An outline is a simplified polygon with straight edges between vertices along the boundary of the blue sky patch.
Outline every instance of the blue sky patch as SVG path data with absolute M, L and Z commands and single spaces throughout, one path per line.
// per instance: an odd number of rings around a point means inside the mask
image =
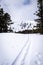
M 24 5 L 29 5 L 30 4 L 30 0 L 24 0 L 24 4 L 23 2 Z

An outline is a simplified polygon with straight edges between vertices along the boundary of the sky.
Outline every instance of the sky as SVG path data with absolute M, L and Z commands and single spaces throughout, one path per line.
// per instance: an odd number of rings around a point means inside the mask
M 10 14 L 12 21 L 14 21 L 18 23 L 22 21 L 29 21 L 27 20 L 33 21 L 36 17 L 37 16 L 33 15 L 37 9 L 37 0 L 0 0 L 0 2 L 1 6 L 5 9 L 3 10 L 7 12 Z

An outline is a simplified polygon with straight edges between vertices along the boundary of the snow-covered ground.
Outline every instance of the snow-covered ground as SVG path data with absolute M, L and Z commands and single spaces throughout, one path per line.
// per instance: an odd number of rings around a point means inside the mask
M 0 33 L 0 65 L 43 65 L 43 35 L 35 34 L 22 34 L 8 33 Z

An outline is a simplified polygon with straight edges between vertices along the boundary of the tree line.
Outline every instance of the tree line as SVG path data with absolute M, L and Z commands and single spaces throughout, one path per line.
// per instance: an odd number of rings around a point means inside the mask
M 28 30 L 19 31 L 18 33 L 38 33 L 43 34 L 43 0 L 37 0 L 37 6 L 38 10 L 33 14 L 39 17 L 38 18 L 33 20 L 35 20 L 36 23 L 37 21 L 37 25 L 33 27 L 36 27 L 36 29 Z
M 38 10 L 33 14 L 39 17 L 36 19 L 35 18 L 35 22 L 37 22 L 37 25 L 35 27 L 37 28 L 34 30 L 35 29 L 31 30 L 27 30 L 27 32 L 26 31 L 26 30 L 22 32 L 24 33 L 31 33 L 29 32 L 34 33 L 39 33 L 43 34 L 43 0 L 37 0 L 37 6 Z M 13 32 L 13 31 L 11 27 L 11 26 L 13 23 L 11 19 L 11 16 L 7 13 L 4 12 L 3 8 L 0 7 L 0 32 Z M 22 33 L 20 30 L 18 33 L 21 32 Z
M 10 14 L 4 12 L 3 8 L 0 6 L 0 33 L 3 32 L 13 32 L 12 28 L 11 27 L 11 26 L 13 23 L 11 19 L 11 18 Z
M 37 10 L 35 15 L 39 17 L 38 18 L 34 20 L 37 22 L 37 26 L 36 26 L 39 33 L 43 34 L 43 0 L 37 0 L 37 4 L 38 10 Z

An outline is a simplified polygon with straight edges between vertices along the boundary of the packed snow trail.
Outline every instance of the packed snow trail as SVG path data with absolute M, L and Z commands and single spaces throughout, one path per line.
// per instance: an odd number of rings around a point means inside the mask
M 26 34 L 27 35 L 23 34 L 24 35 L 18 34 L 11 34 L 7 33 L 9 34 L 0 34 L 0 65 L 43 65 L 43 35 L 35 34 L 29 34 L 29 36 Z M 28 37 L 29 37 L 29 38 L 28 39 Z
M 0 34 L 0 65 L 12 65 L 12 63 L 18 55 L 23 47 L 24 47 L 24 44 L 26 47 L 25 43 L 27 42 L 28 36 L 29 35 L 26 35 L 22 34 L 24 35 L 20 34 L 15 34 L 9 33 L 11 34 L 7 33 L 4 33 Z M 3 58 L 3 59 L 2 60 L 2 58 Z
M 21 62 L 21 65 L 25 65 L 25 60 L 27 56 L 31 43 L 27 46 L 27 48 L 25 54 Z
M 28 38 L 30 38 L 28 42 L 29 44 L 29 41 L 31 41 L 31 45 L 30 48 L 28 44 L 26 46 L 21 53 L 14 64 L 13 62 L 13 65 L 43 65 L 43 35 L 37 35 L 33 34 L 35 35 L 29 35 L 32 36 Z
M 28 34 L 28 39 L 24 46 L 16 58 L 13 62 L 12 65 L 25 65 L 23 64 L 27 54 L 30 47 L 29 36 Z

